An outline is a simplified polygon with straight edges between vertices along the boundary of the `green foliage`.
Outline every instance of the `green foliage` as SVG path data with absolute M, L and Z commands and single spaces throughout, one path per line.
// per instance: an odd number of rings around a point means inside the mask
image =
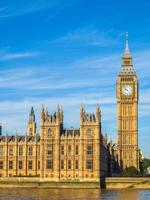
M 129 167 L 127 167 L 123 170 L 122 175 L 126 177 L 132 177 L 140 175 L 139 174 L 139 172 L 135 167 L 131 166 Z
M 140 163 L 140 170 L 141 174 L 145 174 L 147 172 L 147 168 L 150 167 L 150 159 L 146 158 L 145 158 L 141 160 Z

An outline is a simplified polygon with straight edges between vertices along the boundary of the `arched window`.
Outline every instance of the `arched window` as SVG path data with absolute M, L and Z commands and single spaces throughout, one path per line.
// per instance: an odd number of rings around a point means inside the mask
M 48 137 L 52 137 L 53 135 L 52 129 L 49 128 L 48 131 Z
M 29 146 L 29 156 L 32 156 L 33 152 L 33 147 L 31 146 Z

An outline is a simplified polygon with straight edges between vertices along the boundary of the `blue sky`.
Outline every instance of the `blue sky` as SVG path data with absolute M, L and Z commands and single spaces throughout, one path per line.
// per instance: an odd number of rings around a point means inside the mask
M 102 130 L 107 132 L 109 137 L 116 141 L 117 135 L 116 88 L 116 81 L 118 73 L 121 67 L 121 57 L 124 51 L 125 43 L 125 33 L 129 31 L 129 45 L 133 56 L 134 66 L 138 76 L 140 89 L 139 110 L 139 144 L 145 155 L 150 157 L 150 150 L 149 146 L 150 136 L 150 69 L 150 36 L 150 11 L 150 3 L 148 0 L 142 1 L 129 0 L 123 1 L 118 0 L 114 1 L 110 0 L 45 0 L 1 0 L 0 3 L 0 103 L 0 121 L 4 127 L 4 132 L 13 133 L 17 131 L 22 135 L 26 130 L 28 116 L 31 106 L 34 106 L 36 113 L 36 118 L 39 128 L 40 109 L 43 103 L 53 113 L 58 103 L 63 107 L 65 116 L 64 123 L 66 127 L 79 127 L 79 115 L 80 105 L 84 104 L 87 110 L 94 112 L 97 104 L 100 104 L 102 112 Z

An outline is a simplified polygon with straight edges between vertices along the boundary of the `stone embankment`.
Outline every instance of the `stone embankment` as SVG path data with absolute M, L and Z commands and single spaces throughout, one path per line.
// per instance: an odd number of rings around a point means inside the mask
M 81 181 L 77 181 L 79 182 L 69 180 L 67 181 L 52 181 L 48 178 L 44 178 L 30 177 L 11 177 L 7 178 L 0 178 L 0 188 L 100 188 L 100 183 L 95 181 L 96 182 L 88 181 L 89 182 Z
M 70 181 L 72 180 L 57 182 L 59 181 L 50 181 L 50 179 L 46 178 L 26 177 L 12 177 L 8 178 L 0 178 L 0 188 L 88 188 L 100 188 L 100 183 L 98 182 L 92 182 L 78 181 L 80 182 Z M 115 177 L 108 177 L 105 179 L 103 179 L 103 181 L 101 185 L 107 189 L 150 189 L 150 178 L 145 178 L 137 177 L 139 178 Z
M 150 178 L 142 177 L 130 178 L 132 177 L 127 178 L 129 177 L 112 177 L 110 178 L 106 178 L 105 181 L 105 185 L 107 189 L 130 189 L 128 188 L 135 189 L 150 189 Z

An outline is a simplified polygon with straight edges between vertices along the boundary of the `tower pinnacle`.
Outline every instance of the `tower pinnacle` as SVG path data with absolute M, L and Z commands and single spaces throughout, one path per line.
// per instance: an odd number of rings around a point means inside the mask
M 32 106 L 31 109 L 29 116 L 29 120 L 27 128 L 27 135 L 30 136 L 34 136 L 36 133 L 36 127 L 35 116 L 34 109 Z
M 31 123 L 35 122 L 35 118 L 34 109 L 35 108 L 31 107 L 31 111 L 29 115 L 29 123 Z
M 126 47 L 125 52 L 129 52 L 128 37 L 128 32 L 126 32 Z
M 131 57 L 131 54 L 129 48 L 128 36 L 128 32 L 126 32 L 126 41 L 125 48 L 125 52 L 123 57 Z

